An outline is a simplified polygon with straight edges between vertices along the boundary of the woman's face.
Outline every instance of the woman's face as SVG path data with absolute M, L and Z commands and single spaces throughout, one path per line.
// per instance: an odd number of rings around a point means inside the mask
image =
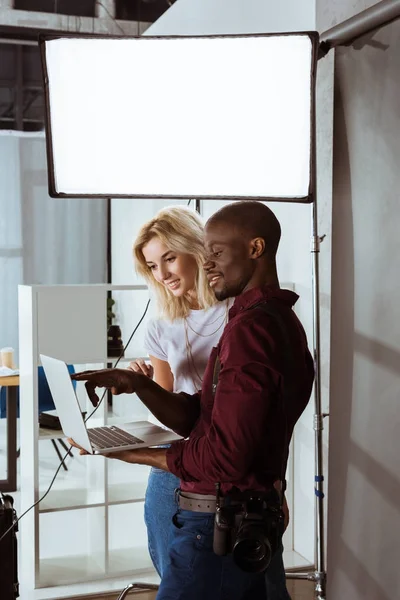
M 197 264 L 193 256 L 189 254 L 172 251 L 157 237 L 153 237 L 142 249 L 143 255 L 147 264 L 151 271 L 155 280 L 164 285 L 177 297 L 181 297 L 194 289 L 198 269 Z

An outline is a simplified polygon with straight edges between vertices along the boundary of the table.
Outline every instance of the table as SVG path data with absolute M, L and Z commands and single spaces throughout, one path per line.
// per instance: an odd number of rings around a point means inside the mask
M 17 490 L 17 441 L 16 437 L 17 425 L 17 388 L 19 385 L 19 375 L 14 376 L 0 377 L 0 387 L 6 387 L 6 400 L 7 422 L 7 479 L 0 480 L 0 491 L 5 492 L 12 492 Z

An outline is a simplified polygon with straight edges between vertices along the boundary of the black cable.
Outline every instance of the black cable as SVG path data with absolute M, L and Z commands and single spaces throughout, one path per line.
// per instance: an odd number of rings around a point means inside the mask
M 61 468 L 65 460 L 74 446 L 70 446 L 64 457 L 62 459 L 58 467 L 48 488 L 42 497 L 40 498 L 12 523 L 12 524 L 3 534 L 0 538 L 0 543 L 5 537 L 17 524 L 25 515 L 42 501 L 48 495 Z M 151 300 L 150 298 L 147 303 L 144 311 L 139 321 L 135 327 L 126 344 L 122 350 L 120 355 L 117 360 L 113 368 L 115 368 L 123 357 L 133 337 L 143 320 L 148 310 Z M 105 390 L 98 404 L 89 416 L 85 420 L 85 424 L 90 417 L 94 414 L 101 404 L 107 390 Z
M 116 368 L 120 361 L 124 356 L 125 352 L 129 345 L 133 337 L 143 320 L 147 312 L 151 299 L 149 299 L 147 303 L 144 311 L 139 321 L 134 329 L 131 334 L 128 341 L 122 351 L 115 364 L 112 368 Z M 90 419 L 100 406 L 107 391 L 106 389 L 100 399 L 98 404 L 89 416 L 85 419 L 85 423 Z
M 53 484 L 66 458 L 69 454 L 72 447 L 71 445 L 70 447 L 60 463 L 47 490 L 43 496 L 39 499 L 14 521 L 11 525 L 3 534 L 0 538 L 0 543 L 5 537 L 17 524 L 22 518 L 24 516 L 31 510 L 36 506 L 47 496 L 50 491 Z

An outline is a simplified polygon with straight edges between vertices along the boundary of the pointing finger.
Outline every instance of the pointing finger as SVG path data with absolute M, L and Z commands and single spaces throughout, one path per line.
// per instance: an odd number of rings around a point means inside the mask
M 96 385 L 89 381 L 86 381 L 85 386 L 88 396 L 90 400 L 94 407 L 98 406 L 99 400 L 98 396 L 95 391 Z
M 89 376 L 95 373 L 98 373 L 98 371 L 88 370 L 77 373 L 75 373 L 71 374 L 71 379 L 79 381 L 80 380 L 86 380 L 88 377 Z

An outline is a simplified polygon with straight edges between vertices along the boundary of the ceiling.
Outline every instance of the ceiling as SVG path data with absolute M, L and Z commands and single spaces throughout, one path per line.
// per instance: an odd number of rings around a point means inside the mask
M 28 131 L 38 131 L 44 129 L 44 116 L 45 110 L 40 56 L 37 39 L 42 30 L 33 28 L 5 25 L 0 23 L 0 129 L 14 129 Z M 14 9 L 33 12 L 37 11 L 79 17 L 96 17 L 96 0 L 14 0 Z M 116 20 L 136 21 L 154 23 L 176 0 L 115 0 L 115 16 Z M 73 23 L 76 23 L 76 31 L 79 31 L 79 19 L 69 22 L 69 34 L 73 29 Z M 105 0 L 103 4 L 99 2 L 107 14 L 109 3 Z M 53 32 L 58 35 L 63 32 Z M 52 31 L 46 30 L 47 35 Z

